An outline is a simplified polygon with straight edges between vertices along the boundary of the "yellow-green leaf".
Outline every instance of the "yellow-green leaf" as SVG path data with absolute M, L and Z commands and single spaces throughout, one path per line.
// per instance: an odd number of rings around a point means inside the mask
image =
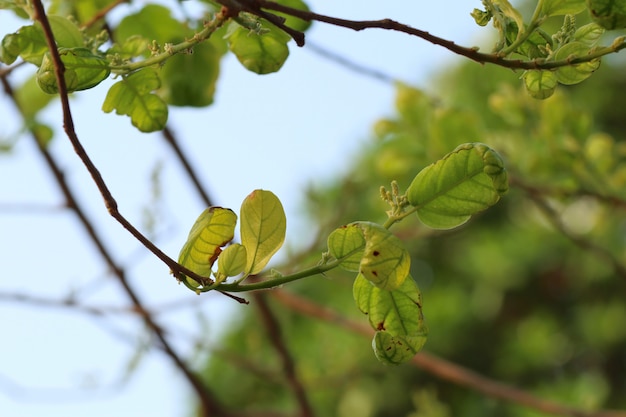
M 222 275 L 228 277 L 236 276 L 244 272 L 247 261 L 247 253 L 246 249 L 242 244 L 235 243 L 225 248 L 219 257 L 218 262 L 218 275 Z
M 219 207 L 210 207 L 202 212 L 192 227 L 187 240 L 180 252 L 178 262 L 192 271 L 207 278 L 211 276 L 213 265 L 222 251 L 222 247 L 232 240 L 234 236 L 234 231 L 237 220 L 237 216 L 232 210 Z M 185 277 L 188 283 L 195 287 L 199 287 L 201 284 L 192 279 Z
M 65 67 L 65 71 L 64 75 L 66 86 L 68 92 L 78 91 L 93 88 L 108 77 L 110 73 L 106 59 L 91 53 L 91 51 L 85 48 L 59 48 L 59 55 Z M 44 55 L 40 68 L 37 73 L 37 80 L 38 84 L 43 91 L 49 94 L 54 94 L 58 93 L 58 87 L 56 79 L 54 63 L 48 53 Z
M 388 230 L 377 224 L 369 222 L 355 222 L 337 229 L 328 238 L 329 254 L 338 259 L 348 257 L 340 262 L 340 267 L 350 271 L 357 271 L 379 288 L 390 290 L 397 288 L 401 285 L 409 274 L 410 266 L 410 256 L 401 241 Z
M 284 242 L 286 231 L 286 219 L 283 207 L 278 197 L 270 191 L 264 190 L 255 190 L 243 201 L 240 212 L 241 220 L 241 241 L 247 252 L 247 259 L 245 273 L 250 274 L 257 274 L 265 267 L 271 258 L 280 248 Z
M 470 143 L 461 145 L 438 161 L 424 168 L 414 179 L 407 191 L 407 198 L 411 205 L 416 206 L 419 219 L 425 224 L 433 228 L 442 229 L 449 229 L 465 223 L 471 216 L 495 204 L 508 189 L 508 176 L 501 158 L 497 153 L 486 145 L 479 143 Z
M 398 288 L 390 291 L 381 289 L 373 285 L 363 275 L 359 274 L 354 282 L 353 295 L 358 308 L 366 315 L 372 328 L 377 331 L 373 343 L 373 348 L 378 359 L 384 362 L 395 364 L 406 362 L 425 345 L 428 332 L 422 312 L 422 301 L 419 289 L 413 278 L 409 276 Z

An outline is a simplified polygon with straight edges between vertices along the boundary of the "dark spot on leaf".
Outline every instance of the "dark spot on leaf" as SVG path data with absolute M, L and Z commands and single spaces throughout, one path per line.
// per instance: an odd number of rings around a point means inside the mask
M 377 277 L 378 275 L 377 271 L 374 270 L 370 272 L 372 273 L 372 274 Z
M 375 256 L 379 256 L 380 252 L 375 250 L 374 252 L 373 250 L 373 255 Z
M 387 348 L 386 351 L 389 351 L 393 348 L 391 346 Z
M 384 322 L 380 322 L 379 324 L 378 322 L 377 329 L 379 331 L 384 331 L 386 330 L 384 324 Z

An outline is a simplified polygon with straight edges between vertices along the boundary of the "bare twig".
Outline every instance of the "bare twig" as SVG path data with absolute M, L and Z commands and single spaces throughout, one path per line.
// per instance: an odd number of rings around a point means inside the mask
M 270 341 L 280 358 L 283 367 L 283 371 L 287 379 L 290 388 L 299 406 L 301 417 L 312 417 L 314 415 L 307 396 L 306 391 L 297 375 L 293 359 L 283 339 L 280 325 L 270 308 L 267 302 L 267 295 L 264 293 L 257 292 L 253 294 L 256 303 L 255 304 L 261 313 L 260 317 L 269 335 Z
M 574 408 L 555 402 L 539 398 L 523 390 L 486 377 L 461 366 L 445 360 L 425 351 L 420 351 L 413 359 L 411 363 L 439 378 L 468 388 L 481 393 L 489 397 L 511 402 L 549 414 L 571 417 L 626 417 L 626 412 L 620 411 L 587 411 Z M 295 312 L 322 320 L 344 328 L 355 333 L 370 337 L 375 333 L 371 326 L 350 320 L 330 308 L 321 306 L 310 300 L 283 290 L 275 290 L 270 293 L 281 303 Z
M 117 211 L 117 205 L 98 171 L 84 150 L 75 132 L 64 76 L 64 67 L 57 50 L 55 40 L 41 0 L 33 0 L 35 18 L 41 23 L 55 67 L 56 76 L 63 110 L 64 128 L 76 152 L 88 169 L 102 194 L 109 212 L 121 223 L 136 231 Z M 65 180 L 62 172 L 46 148 L 35 138 L 39 150 L 46 161 L 62 191 L 70 207 L 79 218 L 83 227 L 87 230 L 92 241 L 97 247 L 100 253 L 115 275 L 135 307 L 139 312 L 145 312 L 142 303 L 126 277 L 125 271 L 117 265 L 73 195 Z M 219 415 L 223 412 L 210 391 L 204 384 L 200 378 L 196 376 L 172 348 L 159 325 L 155 322 L 149 314 L 143 314 L 144 321 L 157 338 L 168 356 L 172 361 L 185 376 L 196 393 L 201 404 L 205 416 Z M 3 84 L 13 98 L 14 96 L 7 81 L 3 78 Z M 150 241 L 150 246 L 160 251 Z M 143 240 L 149 241 L 137 231 Z

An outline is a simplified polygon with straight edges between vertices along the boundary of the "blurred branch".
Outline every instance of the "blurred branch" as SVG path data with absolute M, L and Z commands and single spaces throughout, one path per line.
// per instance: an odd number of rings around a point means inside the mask
M 280 324 L 271 310 L 267 302 L 267 295 L 264 293 L 257 292 L 253 294 L 256 303 L 255 304 L 260 313 L 260 317 L 268 333 L 270 341 L 279 356 L 289 386 L 295 397 L 300 409 L 300 417 L 312 417 L 314 415 L 307 396 L 306 391 L 296 373 L 294 361 L 283 339 Z
M 88 28 L 94 25 L 98 21 L 103 18 L 112 10 L 118 6 L 123 3 L 130 3 L 130 0 L 116 0 L 106 6 L 102 9 L 95 13 L 90 20 L 82 24 L 82 28 Z
M 526 391 L 486 377 L 461 366 L 445 360 L 425 351 L 421 351 L 413 359 L 411 363 L 415 366 L 439 378 L 468 388 L 481 393 L 489 397 L 518 404 L 538 411 L 555 415 L 570 417 L 626 417 L 626 412 L 605 410 L 599 411 L 587 411 L 578 409 L 559 403 L 539 398 Z M 368 325 L 353 321 L 344 317 L 338 312 L 295 294 L 282 290 L 275 290 L 271 292 L 275 299 L 288 308 L 303 315 L 316 318 L 344 328 L 349 331 L 369 337 L 373 336 L 374 330 Z
M 524 191 L 529 198 L 544 214 L 556 230 L 581 249 L 594 254 L 612 266 L 616 274 L 626 280 L 626 265 L 622 264 L 616 256 L 607 249 L 596 244 L 589 240 L 575 234 L 568 229 L 561 219 L 559 214 L 548 202 L 542 191 L 536 188 L 527 185 L 516 179 L 512 184 Z M 607 202 L 611 202 L 620 206 L 620 199 L 611 200 L 601 199 Z

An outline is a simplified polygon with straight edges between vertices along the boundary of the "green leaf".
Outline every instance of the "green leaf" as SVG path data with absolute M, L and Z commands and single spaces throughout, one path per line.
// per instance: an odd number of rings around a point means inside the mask
M 589 47 L 591 47 L 597 44 L 601 37 L 605 33 L 605 29 L 599 25 L 595 23 L 589 23 L 577 29 L 574 35 L 573 40 L 580 42 Z
M 372 328 L 377 331 L 373 341 L 373 348 L 378 359 L 387 363 L 397 364 L 405 362 L 410 359 L 422 348 L 426 341 L 428 330 L 423 318 L 421 294 L 413 278 L 409 276 L 397 289 L 391 291 L 380 289 L 359 274 L 355 280 L 353 287 L 353 295 L 358 308 L 366 315 Z
M 137 13 L 126 16 L 117 27 L 115 31 L 115 39 L 124 40 L 137 35 L 141 36 L 150 43 L 154 41 L 162 45 L 185 36 L 190 33 L 189 29 L 185 27 L 182 23 L 172 17 L 170 9 L 166 7 L 158 5 L 151 4 L 145 6 Z
M 557 68 L 556 73 L 557 80 L 562 84 L 569 85 L 580 83 L 589 77 L 600 66 L 600 59 L 593 59 L 595 60 L 574 65 L 569 65 Z M 554 56 L 554 60 L 564 60 L 576 57 L 582 57 L 588 54 L 589 50 L 588 46 L 581 42 L 572 42 L 564 45 L 555 52 Z
M 337 259 L 348 257 L 340 262 L 340 267 L 348 271 L 358 272 L 365 248 L 365 238 L 361 229 L 358 223 L 351 223 L 334 230 L 329 236 L 327 241 L 330 254 Z
M 529 70 L 523 73 L 522 77 L 527 91 L 533 98 L 540 99 L 545 99 L 552 96 L 558 84 L 557 75 L 551 71 Z
M 212 273 L 212 267 L 222 250 L 221 248 L 233 239 L 235 226 L 237 221 L 237 216 L 232 210 L 219 207 L 210 207 L 202 212 L 192 227 L 186 242 L 180 252 L 178 262 L 185 267 L 198 274 L 205 277 L 210 277 Z M 193 287 L 199 287 L 201 284 L 190 278 L 184 277 Z
M 157 131 L 163 129 L 167 121 L 168 113 L 168 109 L 166 103 L 159 97 L 151 92 L 159 88 L 160 84 L 159 78 L 155 70 L 150 68 L 145 68 L 126 77 L 112 86 L 109 90 L 102 107 L 102 110 L 108 113 L 116 109 L 116 114 L 124 114 L 130 116 L 132 124 L 137 127 L 140 131 L 147 132 Z
M 302 20 L 293 16 L 281 13 L 275 13 L 285 19 L 285 25 L 295 30 L 302 32 L 306 31 L 311 25 L 311 22 L 309 21 Z M 281 0 L 280 3 L 281 5 L 290 7 L 296 9 L 306 11 L 310 10 L 306 3 L 301 0 Z
M 92 54 L 87 48 L 59 48 L 59 54 L 61 59 L 64 64 L 65 68 L 64 78 L 68 92 L 78 91 L 92 88 L 97 85 L 108 77 L 110 73 L 107 60 L 99 56 Z M 37 83 L 43 91 L 49 94 L 54 94 L 58 93 L 58 87 L 55 72 L 54 64 L 49 54 L 45 54 L 40 67 L 37 73 Z
M 79 28 L 75 23 L 64 17 L 56 15 L 49 15 L 48 17 L 55 39 L 57 46 L 69 48 L 76 48 L 84 46 L 84 40 Z
M 218 260 L 218 275 L 223 275 L 226 277 L 236 276 L 244 272 L 247 262 L 247 253 L 246 249 L 242 244 L 234 243 L 224 249 Z
M 543 0 L 541 12 L 547 17 L 570 14 L 571 15 L 575 15 L 585 10 L 585 0 Z
M 0 49 L 0 60 L 7 64 L 11 64 L 20 56 L 27 62 L 40 66 L 43 56 L 47 50 L 47 44 L 41 27 L 37 25 L 22 26 L 16 33 L 6 35 L 2 41 Z
M 286 219 L 283 207 L 279 199 L 271 191 L 261 190 L 255 190 L 244 199 L 240 210 L 241 222 L 241 241 L 247 252 L 247 260 L 245 270 L 245 274 L 257 274 L 265 267 L 271 258 L 280 248 L 284 242 L 286 231 Z
M 626 0 L 586 0 L 587 7 L 593 20 L 601 26 L 608 30 L 612 30 L 626 28 Z
M 266 74 L 278 71 L 282 66 L 290 53 L 287 44 L 290 38 L 283 32 L 272 25 L 266 24 L 256 32 L 250 30 L 233 22 L 227 37 L 229 48 L 236 56 L 242 65 L 249 70 L 258 74 Z
M 414 179 L 407 191 L 407 197 L 410 204 L 416 207 L 418 217 L 424 224 L 437 229 L 449 229 L 463 224 L 473 215 L 495 204 L 508 189 L 508 178 L 502 159 L 497 153 L 486 145 L 479 143 L 468 143 L 459 146 L 440 160 L 423 169 Z
M 32 120 L 37 114 L 40 111 L 48 105 L 54 97 L 52 95 L 44 93 L 38 85 L 36 81 L 36 77 L 32 76 L 25 81 L 20 87 L 15 90 L 15 97 L 20 109 L 26 120 Z
M 338 259 L 349 256 L 339 264 L 344 269 L 351 271 L 357 271 L 379 288 L 390 290 L 397 288 L 401 285 L 409 274 L 410 266 L 410 256 L 401 241 L 389 231 L 380 225 L 369 222 L 355 222 L 337 229 L 329 236 L 328 243 L 330 254 Z
M 221 55 L 219 51 L 211 42 L 207 41 L 195 46 L 191 54 L 178 54 L 171 57 L 162 68 L 160 75 L 162 86 L 159 92 L 167 103 L 178 106 L 190 106 L 201 107 L 210 105 L 213 101 L 217 81 L 219 74 L 219 68 Z

